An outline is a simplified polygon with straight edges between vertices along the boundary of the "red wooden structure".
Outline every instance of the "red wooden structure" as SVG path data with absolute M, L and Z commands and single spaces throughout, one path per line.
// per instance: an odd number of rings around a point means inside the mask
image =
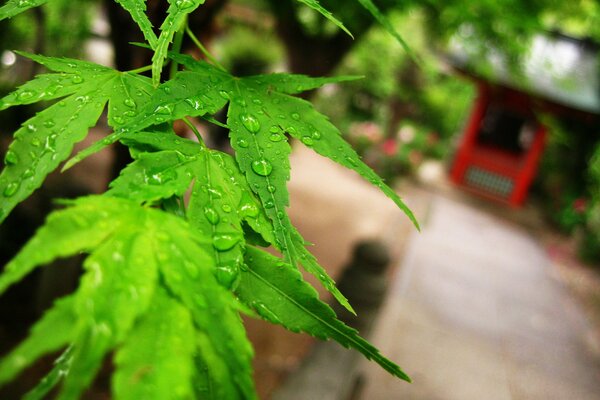
M 536 120 L 529 103 L 529 97 L 523 93 L 505 88 L 494 87 L 483 82 L 478 85 L 478 96 L 455 158 L 450 178 L 456 183 L 475 193 L 515 206 L 521 205 L 526 198 L 528 189 L 535 176 L 537 166 L 543 151 L 546 134 L 546 128 Z
M 536 114 L 540 112 L 561 116 L 566 115 L 596 122 L 600 121 L 600 86 L 598 82 L 597 52 L 595 48 L 591 51 L 576 40 L 562 36 L 545 38 L 535 44 L 543 43 L 541 52 L 534 47 L 531 56 L 535 58 L 525 65 L 525 69 L 531 76 L 527 85 L 518 85 L 500 65 L 495 65 L 499 71 L 494 80 L 477 75 L 467 64 L 470 60 L 465 55 L 465 49 L 461 48 L 451 61 L 454 67 L 477 82 L 478 94 L 469 120 L 464 131 L 452 166 L 451 177 L 453 182 L 470 191 L 494 200 L 516 207 L 522 205 L 527 197 L 528 190 L 535 177 L 538 164 L 543 153 L 547 132 L 546 127 L 537 120 Z M 549 59 L 559 63 L 567 51 L 573 59 L 568 67 L 578 69 L 584 61 L 589 64 L 588 76 L 576 76 L 579 80 L 574 87 L 580 91 L 566 91 L 549 77 L 546 65 Z

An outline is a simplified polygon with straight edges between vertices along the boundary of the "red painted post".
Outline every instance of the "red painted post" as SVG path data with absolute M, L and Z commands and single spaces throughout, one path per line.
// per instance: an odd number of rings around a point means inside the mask
M 490 99 L 490 90 L 488 86 L 479 82 L 478 89 L 478 96 L 472 111 L 469 122 L 462 137 L 454 162 L 451 172 L 451 178 L 454 183 L 459 184 L 463 182 L 464 175 L 469 163 L 469 157 L 476 142 L 478 132 Z
M 534 140 L 527 154 L 522 167 L 515 182 L 515 186 L 509 200 L 510 205 L 517 207 L 523 204 L 527 196 L 528 190 L 536 174 L 538 165 L 544 149 L 547 134 L 547 130 L 544 125 L 540 124 L 535 134 Z

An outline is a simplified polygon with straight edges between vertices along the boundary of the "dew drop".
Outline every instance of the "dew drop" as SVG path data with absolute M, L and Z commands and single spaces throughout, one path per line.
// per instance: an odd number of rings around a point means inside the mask
M 123 118 L 120 116 L 115 116 L 113 119 L 113 120 L 116 124 L 121 125 L 125 122 Z
M 166 170 L 168 171 L 164 171 L 156 173 L 149 172 L 146 176 L 146 182 L 152 185 L 161 185 L 169 181 L 173 180 L 177 178 L 177 172 L 170 170 Z
M 247 130 L 252 133 L 256 133 L 259 132 L 260 128 L 261 128 L 260 123 L 256 117 L 250 114 L 242 114 L 240 118 L 242 123 Z
M 124 100 L 124 104 L 128 107 L 131 108 L 136 108 L 136 104 L 134 100 L 132 98 L 128 98 Z
M 15 182 L 11 182 L 13 183 L 8 184 L 3 193 L 5 197 L 11 197 L 15 195 L 19 188 L 19 183 Z
M 10 150 L 8 150 L 5 155 L 4 162 L 7 165 L 13 165 L 18 163 L 18 156 L 14 151 Z
M 185 99 L 185 102 L 190 105 L 190 106 L 196 110 L 200 110 L 202 107 L 202 103 L 197 99 Z
M 35 147 L 39 147 L 41 144 L 40 140 L 37 138 L 33 138 L 31 141 L 31 145 Z
M 300 120 L 300 115 L 297 113 L 292 113 L 291 115 L 292 119 L 296 120 L 296 121 Z
M 271 201 L 267 201 L 264 205 L 264 206 L 266 209 L 270 209 L 274 208 L 274 203 Z
M 225 205 L 221 205 L 223 206 L 221 207 L 224 212 L 229 213 L 232 211 L 232 207 L 230 205 L 224 204 Z
M 156 107 L 154 111 L 155 114 L 166 115 L 170 115 L 172 112 L 172 110 L 170 106 L 166 105 L 162 106 L 163 105 Z
M 261 105 L 262 103 L 262 101 L 258 99 L 253 99 L 252 102 L 257 105 Z
M 81 84 L 84 80 L 80 75 L 76 75 L 72 78 L 72 82 L 75 84 Z
M 270 193 L 274 193 L 276 191 L 276 187 L 272 185 L 268 185 L 267 188 L 267 189 Z
M 235 235 L 229 234 L 218 234 L 214 236 L 212 242 L 213 246 L 217 251 L 224 252 L 229 250 L 233 248 L 239 241 L 239 237 Z
M 134 111 L 128 110 L 123 113 L 123 115 L 128 117 L 132 117 L 136 115 Z
M 25 170 L 22 176 L 23 176 L 24 179 L 28 179 L 34 176 L 35 175 L 35 171 L 31 168 L 29 168 Z
M 345 159 L 349 164 L 355 167 L 359 165 L 358 164 L 356 160 L 348 156 Z
M 235 287 L 239 281 L 239 269 L 231 266 L 227 266 L 225 267 L 220 267 L 216 269 L 216 277 L 219 283 L 229 290 Z
M 241 138 L 237 140 L 237 142 L 238 146 L 242 148 L 247 148 L 249 145 L 248 141 L 242 138 Z
M 269 136 L 269 140 L 270 140 L 273 142 L 279 142 L 283 140 L 285 136 L 280 133 L 273 133 Z
M 255 160 L 251 165 L 252 169 L 257 175 L 262 176 L 268 176 L 272 173 L 273 167 L 271 163 L 267 160 L 265 159 L 261 159 L 259 160 Z
M 254 218 L 259 215 L 259 210 L 257 206 L 253 203 L 249 202 L 241 205 L 239 211 L 241 217 L 249 217 Z
M 315 130 L 312 134 L 312 138 L 316 140 L 319 140 L 322 136 L 320 132 L 316 131 Z
M 45 121 L 43 125 L 47 128 L 51 128 L 55 126 L 55 124 L 54 120 L 50 119 L 46 121 Z
M 46 138 L 45 145 L 44 144 L 45 150 L 46 150 L 50 152 L 55 152 L 56 150 L 56 142 L 57 136 L 56 134 L 52 134 Z
M 222 91 L 219 91 L 219 95 L 224 99 L 229 100 L 230 98 L 230 96 L 228 92 L 224 90 L 220 90 Z
M 36 126 L 32 124 L 28 124 L 26 127 L 26 128 L 29 132 L 33 132 L 32 133 L 37 131 L 37 127 Z
M 34 92 L 29 90 L 25 90 L 18 95 L 18 100 L 23 101 L 28 100 L 34 97 L 35 93 Z
M 253 307 L 260 316 L 265 319 L 271 322 L 276 323 L 281 323 L 281 320 L 266 306 L 262 303 L 256 301 L 252 303 Z
M 217 225 L 220 221 L 220 217 L 218 213 L 213 208 L 209 207 L 205 207 L 204 212 L 205 217 L 209 222 L 209 223 L 213 225 Z
M 307 146 L 312 146 L 314 145 L 314 141 L 312 137 L 310 136 L 303 136 L 301 140 L 303 144 L 305 144 Z

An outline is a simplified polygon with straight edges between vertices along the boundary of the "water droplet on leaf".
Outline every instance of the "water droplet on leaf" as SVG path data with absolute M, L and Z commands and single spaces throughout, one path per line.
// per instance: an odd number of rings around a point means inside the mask
M 238 146 L 242 148 L 247 148 L 249 145 L 248 141 L 242 138 L 241 138 L 237 140 L 237 142 Z
M 261 128 L 260 123 L 256 117 L 250 114 L 242 114 L 240 118 L 242 123 L 247 130 L 252 133 L 258 133 L 260 129 Z
M 204 214 L 209 223 L 213 225 L 217 225 L 220 221 L 220 217 L 218 213 L 213 208 L 209 207 L 205 207 L 204 212 Z
M 216 277 L 219 283 L 228 289 L 232 289 L 236 287 L 239 282 L 239 269 L 235 267 L 229 266 L 223 266 L 216 269 Z
M 231 249 L 238 243 L 239 239 L 238 235 L 228 234 L 218 234 L 213 237 L 213 247 L 218 251 L 223 252 L 227 251 Z
M 269 139 L 273 142 L 279 142 L 283 140 L 284 139 L 284 135 L 280 133 L 274 133 L 270 135 Z
M 296 113 L 292 113 L 291 115 L 292 119 L 296 120 L 296 121 L 300 120 L 300 114 Z
M 314 145 L 314 141 L 312 137 L 308 136 L 303 136 L 301 140 L 303 144 L 305 144 L 307 146 L 312 146 Z
M 33 91 L 28 90 L 21 92 L 18 96 L 18 100 L 23 101 L 28 100 L 34 97 L 35 93 Z
M 19 183 L 15 182 L 11 182 L 13 183 L 8 184 L 3 193 L 5 197 L 11 197 L 15 195 L 19 188 Z
M 170 115 L 172 112 L 172 110 L 170 106 L 166 105 L 162 106 L 163 105 L 156 107 L 154 111 L 155 114 L 166 115 Z
M 253 162 L 252 162 L 251 166 L 253 171 L 258 175 L 263 176 L 268 176 L 272 173 L 273 169 L 272 165 L 268 160 L 264 159 L 260 159 Z
M 4 162 L 7 165 L 13 165 L 18 163 L 18 156 L 14 151 L 10 150 L 9 149 L 5 155 Z
M 136 105 L 135 101 L 131 98 L 128 98 L 124 100 L 124 103 L 127 107 L 134 108 L 136 107 Z

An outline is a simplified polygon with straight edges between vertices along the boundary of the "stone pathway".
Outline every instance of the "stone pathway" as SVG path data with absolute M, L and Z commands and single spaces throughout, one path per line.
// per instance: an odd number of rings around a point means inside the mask
M 404 258 L 391 286 L 387 303 L 382 311 L 372 341 L 388 356 L 402 365 L 414 380 L 414 384 L 407 384 L 391 377 L 371 363 L 363 363 L 364 385 L 358 398 L 365 400 L 583 400 L 600 399 L 600 364 L 586 345 L 586 335 L 590 329 L 583 315 L 566 290 L 552 275 L 552 267 L 544 251 L 535 238 L 518 226 L 446 197 L 434 195 L 421 233 L 412 235 Z

